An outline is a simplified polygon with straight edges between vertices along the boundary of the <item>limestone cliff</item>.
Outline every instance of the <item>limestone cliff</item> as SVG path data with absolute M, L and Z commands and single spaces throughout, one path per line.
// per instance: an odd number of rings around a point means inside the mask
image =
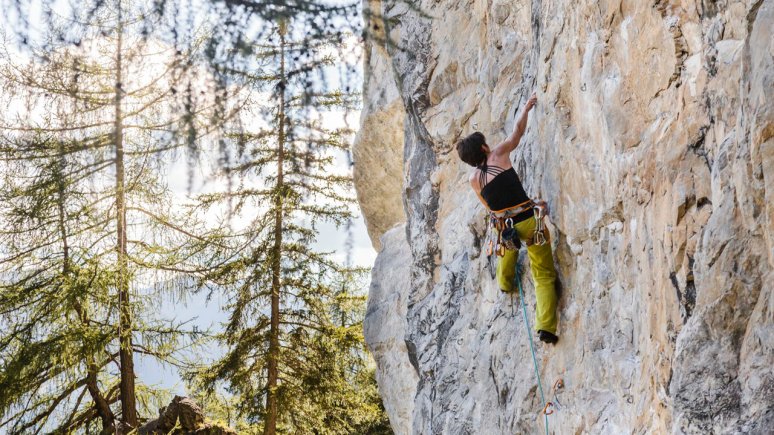
M 774 427 L 774 38 L 774 0 L 741 1 L 597 0 L 564 1 L 520 0 L 365 0 L 371 38 L 366 47 L 364 109 L 355 150 L 358 195 L 375 245 L 381 250 L 375 266 L 365 332 L 377 360 L 380 388 L 396 434 L 506 434 L 543 432 L 540 406 L 523 320 L 485 271 L 483 210 L 466 182 L 471 169 L 459 161 L 453 147 L 457 139 L 478 129 L 494 144 L 512 130 L 515 112 L 533 90 L 539 95 L 527 133 L 514 155 L 514 164 L 531 196 L 549 201 L 555 258 L 563 289 L 560 304 L 560 342 L 556 347 L 538 346 L 538 361 L 546 389 L 562 377 L 561 409 L 548 418 L 551 433 L 771 433 Z M 535 299 L 529 279 L 523 279 L 531 316 Z

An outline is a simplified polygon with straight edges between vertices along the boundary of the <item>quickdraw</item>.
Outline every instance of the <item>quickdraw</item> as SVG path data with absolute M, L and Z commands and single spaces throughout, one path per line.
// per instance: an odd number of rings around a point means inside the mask
M 554 382 L 552 390 L 552 399 L 550 403 L 555 407 L 557 411 L 561 411 L 563 404 L 559 401 L 558 394 L 564 390 L 565 385 L 563 379 L 559 378 Z
M 557 396 L 564 388 L 564 383 L 563 379 L 559 378 L 554 382 L 551 395 L 552 395 L 551 400 L 547 401 L 541 413 L 545 415 L 550 415 L 557 411 L 561 411 L 562 405 Z
M 536 202 L 533 208 L 534 215 L 536 222 L 536 228 L 532 240 L 532 244 L 540 246 L 544 245 L 548 242 L 548 238 L 546 236 L 546 230 L 544 220 L 545 217 L 548 213 L 548 207 L 546 202 L 540 201 L 541 202 Z

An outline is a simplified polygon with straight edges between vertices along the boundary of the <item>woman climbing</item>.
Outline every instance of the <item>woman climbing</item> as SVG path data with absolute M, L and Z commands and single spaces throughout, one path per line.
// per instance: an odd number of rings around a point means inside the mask
M 534 216 L 533 208 L 537 206 L 527 195 L 511 163 L 510 154 L 518 145 L 525 131 L 529 112 L 535 106 L 537 99 L 534 93 L 529 99 L 519 115 L 513 131 L 507 139 L 490 149 L 482 133 L 476 132 L 459 141 L 456 147 L 460 158 L 466 163 L 476 168 L 470 179 L 470 184 L 483 204 L 487 207 L 496 223 L 501 237 L 507 233 L 509 228 L 515 229 L 519 239 L 526 244 L 531 268 L 531 272 L 536 291 L 536 328 L 540 341 L 553 344 L 559 340 L 556 334 L 557 324 L 556 308 L 557 302 L 555 287 L 556 275 L 550 243 L 534 243 L 536 230 L 538 223 Z M 508 292 L 513 291 L 518 257 L 518 245 L 513 249 L 504 249 L 499 253 L 503 257 L 498 261 L 496 276 L 501 290 Z

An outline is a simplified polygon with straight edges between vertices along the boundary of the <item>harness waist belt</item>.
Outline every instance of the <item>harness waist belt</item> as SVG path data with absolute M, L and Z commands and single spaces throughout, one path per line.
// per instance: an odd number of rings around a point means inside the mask
M 490 215 L 499 220 L 505 220 L 511 218 L 516 223 L 526 220 L 533 216 L 532 208 L 534 204 L 531 200 L 510 208 L 498 211 L 492 211 Z

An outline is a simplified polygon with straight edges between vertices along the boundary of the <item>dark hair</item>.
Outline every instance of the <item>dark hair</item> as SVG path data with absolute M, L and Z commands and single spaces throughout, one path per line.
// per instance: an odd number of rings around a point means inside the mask
M 486 154 L 482 149 L 482 145 L 485 145 L 486 141 L 484 135 L 479 132 L 474 132 L 457 143 L 456 147 L 459 157 L 466 163 L 472 166 L 477 167 L 486 162 Z

